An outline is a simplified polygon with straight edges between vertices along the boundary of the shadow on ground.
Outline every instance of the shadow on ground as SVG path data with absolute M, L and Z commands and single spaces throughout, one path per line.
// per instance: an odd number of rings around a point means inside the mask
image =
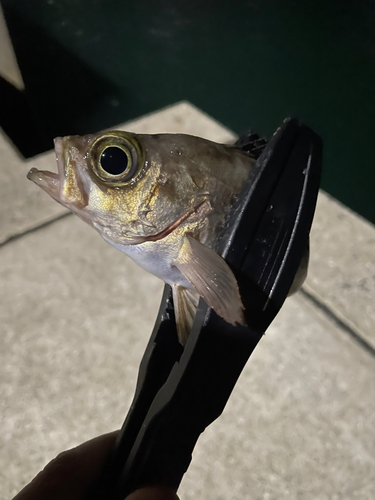
M 19 151 L 26 158 L 52 148 L 53 137 L 87 133 L 95 130 L 95 121 L 91 118 L 98 114 L 104 101 L 108 100 L 108 96 L 115 94 L 115 87 L 102 77 L 98 75 L 81 60 L 64 48 L 57 40 L 52 38 L 39 26 L 30 24 L 12 10 L 7 10 L 7 22 L 25 85 L 25 91 L 19 91 L 3 79 L 0 79 L 0 125 Z M 109 122 L 100 126 L 110 126 L 113 122 Z M 24 41 L 30 39 L 30 44 Z

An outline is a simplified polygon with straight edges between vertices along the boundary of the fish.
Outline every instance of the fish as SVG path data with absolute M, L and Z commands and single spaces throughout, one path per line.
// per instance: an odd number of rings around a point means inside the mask
M 200 296 L 221 318 L 233 325 L 245 325 L 244 310 L 236 278 L 225 260 L 214 251 L 215 244 L 233 203 L 257 161 L 248 153 L 232 145 L 219 144 L 202 138 L 184 134 L 138 134 L 115 130 L 110 130 L 99 134 L 59 137 L 54 140 L 58 173 L 31 168 L 27 177 L 54 199 L 95 229 L 111 245 L 126 254 L 143 268 L 171 286 L 176 319 L 176 326 L 179 342 L 185 345 L 191 330 Z

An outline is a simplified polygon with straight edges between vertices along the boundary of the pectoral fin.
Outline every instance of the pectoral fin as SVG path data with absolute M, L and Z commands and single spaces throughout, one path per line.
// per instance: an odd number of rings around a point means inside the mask
M 244 324 L 243 307 L 238 288 L 237 282 L 231 270 L 223 258 L 211 249 L 189 236 L 184 236 L 184 241 L 178 256 L 174 264 L 191 284 L 198 293 L 213 310 L 227 322 L 234 325 L 237 323 Z
M 191 290 L 181 286 L 175 285 L 172 287 L 174 307 L 176 318 L 177 331 L 179 340 L 183 346 L 186 342 L 191 330 L 195 316 L 197 307 L 199 300 L 199 294 L 195 290 Z

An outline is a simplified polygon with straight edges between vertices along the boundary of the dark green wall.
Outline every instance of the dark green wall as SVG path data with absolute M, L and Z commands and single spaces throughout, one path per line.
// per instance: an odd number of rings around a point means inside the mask
M 17 141 L 21 142 L 26 130 L 34 129 L 26 136 L 38 150 L 48 148 L 52 136 L 93 131 L 116 124 L 182 99 L 187 99 L 238 133 L 250 126 L 259 133 L 270 136 L 285 116 L 296 116 L 316 130 L 324 139 L 323 188 L 359 213 L 375 222 L 375 205 L 373 198 L 375 183 L 374 149 L 375 89 L 375 1 L 340 1 L 262 0 L 224 2 L 197 0 L 176 1 L 66 0 L 3 0 L 2 4 L 26 85 L 26 101 L 29 108 Z M 25 127 L 29 119 L 35 125 Z

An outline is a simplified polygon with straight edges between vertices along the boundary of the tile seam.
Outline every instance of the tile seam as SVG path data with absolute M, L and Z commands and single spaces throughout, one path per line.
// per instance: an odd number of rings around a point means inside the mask
M 336 313 L 304 287 L 302 287 L 299 292 L 333 321 L 353 339 L 364 349 L 375 358 L 375 348 L 362 337 L 362 335 L 340 318 Z M 0 248 L 18 240 L 25 236 L 34 233 L 70 216 L 74 214 L 67 212 L 60 215 L 35 227 L 28 229 L 20 233 L 11 236 L 2 242 L 0 244 Z
M 359 345 L 367 352 L 375 358 L 375 348 L 357 331 L 342 319 L 328 306 L 313 294 L 304 287 L 302 287 L 299 291 L 300 295 L 301 294 L 322 312 L 342 330 L 346 333 Z
M 5 246 L 22 238 L 23 237 L 38 231 L 47 227 L 69 216 L 73 215 L 71 211 L 60 215 L 43 223 L 13 235 L 9 237 L 2 242 L 0 242 L 0 248 Z

